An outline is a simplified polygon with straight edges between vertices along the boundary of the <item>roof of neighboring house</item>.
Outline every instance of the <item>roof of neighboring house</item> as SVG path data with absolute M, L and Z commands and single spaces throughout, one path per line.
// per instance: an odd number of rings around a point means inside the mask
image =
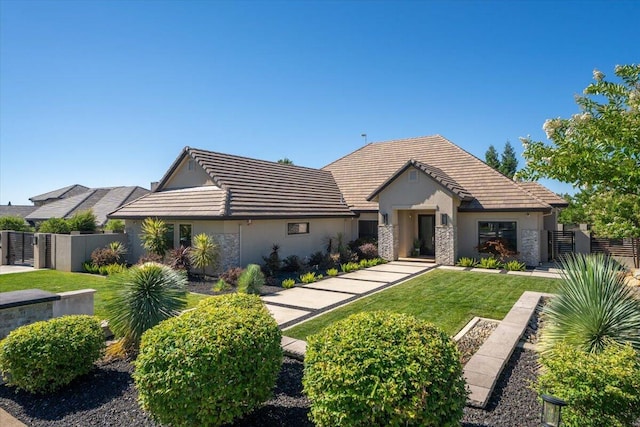
M 52 199 L 59 199 L 63 198 L 70 193 L 74 193 L 88 191 L 89 188 L 78 184 L 74 184 L 69 186 L 65 187 L 32 197 L 28 199 L 35 203 L 35 202 L 44 201 Z
M 121 206 L 134 200 L 148 193 L 150 191 L 137 186 L 130 186 L 126 187 L 98 188 L 88 190 L 77 195 L 55 201 L 35 208 L 33 212 L 26 216 L 26 219 L 32 221 L 42 221 L 51 218 L 69 218 L 76 213 L 88 210 L 92 210 L 95 215 L 98 226 L 102 226 L 107 220 L 107 214 Z
M 331 173 L 327 171 L 273 162 L 185 147 L 152 194 L 122 208 L 109 216 L 116 218 L 127 218 L 153 216 L 165 216 L 189 218 L 197 217 L 248 218 L 344 217 L 353 215 L 343 200 L 339 189 Z M 186 189 L 182 192 L 164 188 L 185 157 L 195 160 L 200 165 L 215 184 L 208 190 Z M 210 198 L 204 198 L 205 194 Z
M 2 205 L 0 208 L 0 217 L 12 216 L 16 216 L 24 218 L 25 217 L 32 212 L 38 207 L 30 205 Z
M 518 182 L 519 185 L 525 188 L 525 189 L 550 205 L 554 207 L 567 207 L 569 203 L 563 198 L 545 187 L 537 182 Z
M 474 199 L 470 194 L 454 180 L 441 170 L 437 168 L 417 161 L 412 159 L 403 166 L 372 193 L 366 200 L 371 201 L 381 192 L 411 166 L 421 171 L 430 177 L 452 194 L 464 201 L 468 201 Z
M 372 143 L 367 145 L 327 165 L 323 169 L 332 173 L 348 205 L 355 211 L 378 210 L 378 203 L 366 200 L 392 176 L 412 159 L 432 172 L 426 172 L 433 177 L 438 175 L 443 186 L 448 179 L 459 187 L 459 191 L 472 196 L 461 203 L 459 211 L 482 211 L 486 210 L 501 211 L 515 210 L 548 211 L 551 206 L 507 177 L 498 172 L 476 157 L 439 135 Z

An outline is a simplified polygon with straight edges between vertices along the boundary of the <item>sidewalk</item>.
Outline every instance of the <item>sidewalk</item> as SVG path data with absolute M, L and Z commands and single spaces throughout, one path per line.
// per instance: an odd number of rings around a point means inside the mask
M 29 266 L 15 265 L 0 265 L 0 274 L 20 273 L 24 272 L 28 272 L 35 271 L 34 267 Z

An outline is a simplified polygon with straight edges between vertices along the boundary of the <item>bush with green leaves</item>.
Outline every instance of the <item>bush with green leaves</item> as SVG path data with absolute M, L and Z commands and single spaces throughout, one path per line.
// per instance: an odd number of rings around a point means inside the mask
M 213 269 L 217 269 L 217 264 L 219 256 L 219 247 L 213 237 L 204 233 L 201 233 L 194 236 L 192 246 L 190 252 L 191 262 L 193 267 L 201 269 L 203 279 L 205 275 L 205 269 L 208 267 L 212 267 Z
M 62 218 L 49 218 L 43 222 L 39 225 L 38 232 L 42 233 L 63 234 L 69 234 L 71 230 L 68 221 Z
M 0 230 L 21 231 L 29 231 L 31 228 L 25 220 L 25 219 L 19 216 L 5 216 L 0 218 Z
M 166 223 L 162 220 L 157 218 L 146 218 L 142 221 L 140 238 L 142 242 L 142 246 L 150 253 L 163 258 L 167 251 L 168 243 L 166 235 L 168 230 Z
M 119 233 L 121 233 L 125 231 L 125 224 L 123 220 L 117 219 L 109 219 L 106 223 L 104 227 L 104 230 Z
M 505 270 L 512 271 L 525 271 L 527 266 L 523 263 L 516 260 L 512 260 L 505 263 L 504 263 L 503 267 Z
M 238 292 L 248 294 L 260 294 L 261 287 L 265 284 L 265 277 L 261 270 L 259 265 L 255 264 L 249 264 L 239 277 L 237 287 Z
M 608 426 L 623 427 L 632 426 L 640 417 L 640 358 L 637 352 L 628 344 L 624 346 L 616 343 L 610 343 L 604 346 L 599 353 L 587 352 L 566 343 L 560 343 L 552 351 L 542 355 L 540 361 L 543 368 L 538 378 L 537 388 L 540 393 L 550 394 L 566 401 L 568 405 L 562 410 L 562 425 L 569 427 L 593 427 Z
M 120 254 L 110 248 L 96 248 L 91 254 L 91 259 L 93 264 L 98 267 L 119 263 L 121 260 Z
M 311 401 L 310 419 L 318 426 L 380 426 L 395 425 L 438 426 L 458 426 L 462 417 L 467 395 L 457 348 L 447 335 L 435 326 L 405 314 L 380 311 L 358 313 L 329 326 L 317 334 L 309 337 L 306 355 L 303 382 L 304 391 Z
M 640 353 L 640 301 L 633 296 L 631 287 L 624 285 L 624 268 L 612 258 L 601 254 L 590 255 L 569 255 L 564 257 L 561 263 L 562 267 L 561 280 L 556 296 L 545 306 L 544 311 L 547 320 L 541 332 L 540 346 L 543 352 L 549 351 L 560 342 L 564 341 L 577 348 L 590 352 L 601 351 L 609 340 L 623 344 L 628 342 Z
M 95 265 L 91 261 L 87 261 L 82 264 L 83 268 L 83 271 L 90 274 L 100 274 L 100 267 Z
M 193 310 L 164 322 L 146 332 L 143 337 L 133 376 L 141 405 L 163 424 L 178 426 L 217 426 L 229 423 L 258 407 L 271 396 L 282 362 L 281 333 L 275 321 L 257 295 L 229 294 L 205 299 Z
M 91 233 L 96 231 L 97 225 L 97 220 L 95 215 L 91 209 L 86 211 L 80 212 L 75 213 L 68 221 L 69 227 L 71 231 L 77 231 Z
M 225 281 L 225 280 L 221 278 L 212 286 L 212 291 L 217 292 L 222 292 L 227 291 L 232 289 L 232 286 Z
M 272 277 L 276 275 L 280 270 L 282 262 L 280 258 L 279 253 L 280 246 L 274 243 L 272 246 L 272 249 L 268 257 L 262 256 L 264 262 L 263 267 L 264 272 L 267 276 Z
M 480 260 L 476 266 L 481 268 L 492 269 L 500 269 L 502 266 L 501 262 L 497 259 L 492 257 L 484 257 L 486 258 L 481 258 Z
M 104 333 L 97 318 L 83 315 L 72 315 L 34 323 L 16 329 L 0 342 L 0 369 L 7 383 L 31 393 L 49 393 L 66 386 L 74 379 L 91 371 L 94 363 L 102 356 L 105 344 Z
M 334 277 L 338 275 L 338 270 L 336 268 L 332 268 L 327 270 L 327 275 L 331 277 Z
M 465 257 L 461 257 L 456 264 L 457 266 L 462 267 L 475 267 L 478 263 L 478 261 L 474 258 Z
M 115 296 L 107 304 L 106 308 L 108 315 L 109 326 L 116 336 L 122 338 L 122 347 L 125 352 L 136 352 L 142 335 L 145 331 L 170 317 L 178 315 L 187 304 L 186 293 L 187 278 L 185 274 L 172 269 L 168 266 L 155 263 L 147 263 L 132 268 L 122 274 L 109 277 L 119 290 Z
M 305 268 L 305 264 L 303 260 L 299 256 L 295 255 L 289 255 L 282 261 L 282 265 L 281 270 L 285 272 L 296 273 L 301 271 Z
M 358 270 L 361 268 L 359 263 L 353 262 L 347 262 L 349 263 L 344 263 L 340 265 L 341 269 L 342 272 L 346 273 Z
M 288 279 L 284 279 L 281 284 L 284 289 L 289 289 L 294 287 L 296 282 L 295 280 L 291 278 L 286 278 Z
M 318 275 L 314 272 L 308 272 L 300 276 L 300 281 L 305 284 L 313 283 L 323 278 L 322 274 Z

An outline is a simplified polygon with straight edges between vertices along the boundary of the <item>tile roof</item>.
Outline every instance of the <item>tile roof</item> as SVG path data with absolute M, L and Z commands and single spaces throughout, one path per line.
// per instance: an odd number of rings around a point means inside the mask
M 113 218 L 132 219 L 151 217 L 174 218 L 206 218 L 214 216 L 223 216 L 225 212 L 226 192 L 215 185 L 154 192 L 145 195 L 131 203 L 125 205 L 109 216 Z
M 30 205 L 12 205 L 8 206 L 3 204 L 0 208 L 0 217 L 11 216 L 18 216 L 23 218 L 34 211 L 38 207 Z
M 537 182 L 518 182 L 518 184 L 537 197 L 552 206 L 557 207 L 567 207 L 569 203 L 565 199 L 545 187 Z
M 417 161 L 412 159 L 403 166 L 372 193 L 366 200 L 371 201 L 386 187 L 410 167 L 414 167 L 423 172 L 461 200 L 465 201 L 469 201 L 473 199 L 473 196 L 448 175 L 438 168 Z
M 138 216 L 160 216 L 164 215 L 188 217 L 216 216 L 230 218 L 286 218 L 309 217 L 341 217 L 353 215 L 344 202 L 338 186 L 330 172 L 322 170 L 290 165 L 186 147 L 162 179 L 153 195 L 148 196 L 115 212 L 110 216 L 117 218 L 140 209 Z M 181 163 L 186 155 L 197 162 L 211 178 L 216 185 L 207 192 L 212 199 L 208 206 L 201 205 L 204 201 L 193 201 L 187 198 L 199 193 L 194 189 L 185 189 L 185 193 L 179 193 L 174 190 L 164 190 L 164 186 Z M 171 201 L 171 209 L 167 210 L 162 204 Z
M 482 161 L 439 135 L 430 136 L 374 143 L 369 144 L 322 168 L 332 173 L 348 204 L 354 210 L 378 210 L 377 202 L 367 201 L 367 197 L 371 194 L 404 165 L 412 159 L 432 169 L 441 171 L 474 199 L 462 203 L 459 209 L 463 211 L 502 210 L 549 210 L 550 206 L 535 195 L 527 191 L 505 176 L 491 168 Z
M 65 194 L 82 191 L 83 192 L 90 190 L 89 188 L 78 184 L 74 184 L 69 186 L 31 197 L 29 200 L 33 202 L 45 201 L 51 199 L 57 199 L 64 198 Z
M 24 218 L 30 221 L 42 221 L 51 218 L 69 218 L 76 213 L 91 209 L 96 216 L 96 221 L 98 226 L 102 226 L 107 220 L 107 214 L 113 211 L 122 205 L 149 192 L 148 190 L 135 186 L 121 187 L 89 189 L 83 193 L 70 197 L 61 199 L 38 207 L 31 213 Z

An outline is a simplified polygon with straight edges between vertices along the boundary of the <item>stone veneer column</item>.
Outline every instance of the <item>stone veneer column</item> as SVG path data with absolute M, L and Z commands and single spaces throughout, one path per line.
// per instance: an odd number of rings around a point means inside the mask
M 520 259 L 528 266 L 537 266 L 540 261 L 540 230 L 523 229 L 521 233 L 520 252 Z
M 219 267 L 220 271 L 225 271 L 231 268 L 240 266 L 240 237 L 238 233 L 229 233 L 225 234 L 216 234 L 214 237 L 218 244 L 220 257 Z
M 454 265 L 456 260 L 457 250 L 457 227 L 447 226 L 436 226 L 435 247 L 435 259 L 437 264 L 446 265 Z
M 398 257 L 399 241 L 398 225 L 379 225 L 378 232 L 378 251 L 380 257 L 388 261 L 397 260 Z

